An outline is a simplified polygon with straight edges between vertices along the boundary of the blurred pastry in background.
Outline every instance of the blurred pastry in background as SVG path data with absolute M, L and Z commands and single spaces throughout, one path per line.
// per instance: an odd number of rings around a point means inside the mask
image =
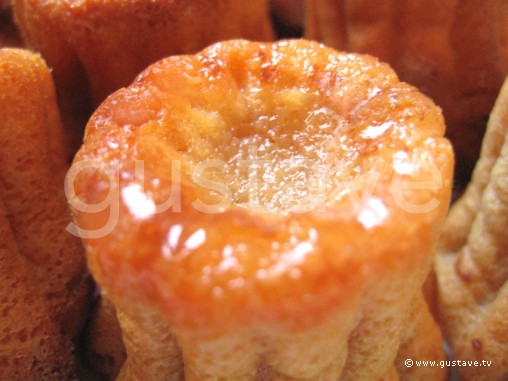
M 452 142 L 457 157 L 456 181 L 466 185 L 478 157 L 487 119 L 508 70 L 508 2 L 501 0 L 477 0 L 455 1 L 421 0 L 389 1 L 365 0 L 306 0 L 305 36 L 342 50 L 371 54 L 390 64 L 402 80 L 414 85 L 431 98 L 443 109 L 447 128 L 446 134 Z
M 74 374 L 74 355 L 71 340 L 81 332 L 89 311 L 92 288 L 92 283 L 87 271 L 82 242 L 64 230 L 71 221 L 63 186 L 68 163 L 64 152 L 63 133 L 50 71 L 40 56 L 24 50 L 3 48 L 0 53 L 0 149 L 1 251 L 2 291 L 6 296 L 0 300 L 2 311 L 2 344 L 0 350 L 2 361 L 2 375 L 8 374 L 13 375 L 12 380 L 67 380 Z
M 279 38 L 288 38 L 292 37 L 297 38 L 302 37 L 304 20 L 304 0 L 270 0 L 271 12 L 277 34 Z
M 68 380 L 75 376 L 75 363 L 72 352 L 72 344 L 69 337 L 62 335 L 58 321 L 51 319 L 54 313 L 46 299 L 40 292 L 37 280 L 33 278 L 32 270 L 24 257 L 20 254 L 17 241 L 12 231 L 2 199 L 0 197 L 0 308 L 2 312 L 0 319 L 0 325 L 2 329 L 0 333 L 0 362 L 2 366 L 2 379 L 32 381 L 49 380 L 53 381 Z
M 91 317 L 84 331 L 83 338 L 83 361 L 86 368 L 95 373 L 94 377 L 99 380 L 106 380 L 111 381 L 116 379 L 126 359 L 126 352 L 122 337 L 122 332 L 118 320 L 116 310 L 113 304 L 103 296 L 100 296 L 94 305 Z
M 239 1 L 235 0 L 181 0 L 175 1 L 151 0 L 87 0 L 70 2 L 65 0 L 13 0 L 16 18 L 27 46 L 39 51 L 54 71 L 54 75 L 65 120 L 70 120 L 71 127 L 79 130 L 74 140 L 74 150 L 81 144 L 82 130 L 92 110 L 112 92 L 129 84 L 140 71 L 150 64 L 165 56 L 197 52 L 212 43 L 233 38 L 244 38 L 256 40 L 272 40 L 274 36 L 270 19 L 268 0 Z
M 481 156 L 475 168 L 472 180 L 464 194 L 453 206 L 447 219 L 441 238 L 435 266 L 436 270 L 438 290 L 438 308 L 440 321 L 445 337 L 450 345 L 454 359 L 466 361 L 478 361 L 482 366 L 456 367 L 462 381 L 482 381 L 505 380 L 508 373 L 508 237 L 506 230 L 508 223 L 508 80 L 503 86 L 490 117 L 482 147 Z M 481 361 L 489 361 L 487 365 Z
M 21 47 L 22 43 L 20 35 L 14 22 L 13 17 L 10 0 L 0 0 L 0 48 L 5 47 Z

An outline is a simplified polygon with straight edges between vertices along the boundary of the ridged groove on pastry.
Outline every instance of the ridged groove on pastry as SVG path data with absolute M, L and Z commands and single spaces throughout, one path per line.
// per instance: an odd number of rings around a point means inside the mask
M 41 296 L 45 299 L 52 318 L 66 335 L 72 337 L 80 330 L 86 316 L 87 301 L 91 291 L 91 283 L 87 273 L 83 247 L 79 239 L 64 231 L 71 219 L 63 189 L 65 172 L 68 166 L 67 157 L 64 152 L 61 126 L 50 72 L 43 60 L 37 55 L 24 50 L 14 49 L 0 49 L 0 139 L 2 143 L 0 150 L 0 195 L 5 207 L 5 217 L 9 224 L 20 255 L 25 262 Z
M 22 256 L 7 219 L 7 213 L 0 197 L 0 327 L 0 365 L 2 369 L 2 379 L 9 380 L 44 381 L 55 381 L 70 380 L 74 373 L 74 360 L 70 355 L 72 347 L 70 339 L 61 335 L 59 323 L 52 319 L 51 305 L 40 294 L 38 281 L 33 277 L 29 262 Z
M 506 229 L 508 222 L 508 197 L 506 180 L 508 171 L 508 83 L 505 82 L 491 114 L 482 148 L 482 153 L 474 172 L 472 181 L 463 195 L 452 208 L 446 222 L 442 236 L 436 262 L 436 273 L 438 277 L 440 317 L 446 339 L 449 340 L 455 359 L 477 361 L 485 360 L 493 362 L 490 366 L 458 368 L 462 380 L 503 380 L 508 372 L 508 364 L 506 360 L 508 334 L 506 328 L 507 300 L 508 261 L 506 255 L 508 244 Z

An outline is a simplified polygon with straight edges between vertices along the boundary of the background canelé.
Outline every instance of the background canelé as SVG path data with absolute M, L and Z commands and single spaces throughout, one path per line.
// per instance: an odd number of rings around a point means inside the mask
M 342 50 L 373 54 L 393 67 L 401 79 L 416 86 L 435 101 L 443 110 L 447 127 L 447 136 L 451 139 L 457 156 L 456 181 L 467 182 L 479 154 L 482 139 L 488 117 L 505 76 L 508 72 L 508 8 L 504 0 L 468 0 L 464 1 L 408 0 L 404 1 L 306 0 L 305 36 Z
M 445 336 L 451 347 L 453 359 L 465 361 L 478 361 L 482 366 L 456 367 L 463 381 L 482 381 L 505 380 L 508 373 L 508 331 L 507 327 L 508 305 L 508 238 L 506 232 L 508 221 L 508 83 L 505 82 L 491 115 L 482 148 L 481 156 L 476 166 L 472 180 L 464 194 L 454 205 L 447 219 L 440 242 L 436 264 L 436 271 L 439 296 L 439 315 Z
M 63 134 L 50 72 L 44 61 L 37 55 L 25 50 L 0 48 L 0 180 L 1 219 L 2 281 L 2 291 L 4 296 L 1 300 L 2 343 L 0 349 L 3 378 L 8 373 L 12 380 L 68 380 L 75 374 L 75 362 L 71 340 L 80 332 L 87 317 L 92 284 L 87 272 L 83 248 L 80 240 L 64 230 L 71 220 L 62 184 L 68 165 L 63 144 Z
M 92 110 L 108 95 L 119 88 L 128 85 L 141 70 L 158 59 L 173 54 L 194 53 L 214 42 L 234 38 L 247 38 L 255 40 L 271 40 L 273 36 L 267 0 L 240 1 L 236 0 L 174 0 L 166 1 L 134 0 L 82 0 L 78 1 L 52 0 L 14 0 L 14 9 L 17 21 L 27 46 L 40 52 L 54 71 L 55 80 L 60 93 L 60 102 L 65 119 L 70 120 L 79 133 L 74 142 L 75 148 L 79 147 L 83 127 Z
M 9 222 L 6 217 L 7 213 L 0 198 L 0 306 L 2 313 L 0 320 L 1 331 L 0 362 L 2 366 L 2 373 L 0 377 L 4 380 L 24 380 L 28 381 L 51 380 L 57 381 L 71 379 L 75 374 L 75 362 L 72 353 L 72 345 L 70 339 L 62 335 L 60 325 L 51 318 L 54 313 L 51 305 L 39 291 L 37 281 L 33 279 L 32 269 L 27 264 L 25 259 L 19 252 L 16 241 Z
M 247 380 L 314 380 L 318 379 L 377 380 L 401 364 L 397 360 L 398 345 L 404 344 L 402 355 L 418 352 L 416 342 L 425 347 L 420 352 L 437 360 L 445 358 L 440 335 L 424 301 L 420 288 L 429 270 L 436 236 L 449 203 L 453 157 L 449 143 L 443 138 L 444 124 L 438 107 L 413 87 L 400 82 L 392 70 L 372 57 L 345 54 L 305 40 L 263 44 L 237 40 L 216 44 L 196 55 L 170 56 L 141 73 L 132 85 L 111 95 L 98 109 L 87 126 L 84 144 L 75 158 L 73 180 L 77 198 L 71 198 L 77 225 L 84 231 L 90 267 L 105 296 L 115 304 L 123 331 L 128 357 L 118 379 L 132 380 L 237 378 Z M 208 188 L 194 177 L 201 163 L 234 165 L 235 160 L 247 161 L 253 149 L 257 164 L 269 162 L 274 168 L 254 195 L 261 204 L 250 205 L 247 170 L 211 172 L 211 183 L 223 182 L 233 190 L 233 202 L 218 212 L 205 208 L 220 199 L 221 187 Z M 78 199 L 90 205 L 106 199 L 110 207 L 95 212 L 75 203 Z M 413 312 L 429 330 L 423 335 L 407 322 Z M 413 191 L 404 184 L 432 180 L 436 186 Z M 425 369 L 434 380 L 445 380 L 447 369 Z M 328 168 L 325 185 L 313 176 L 321 166 Z M 157 207 L 169 200 L 177 204 L 158 211 Z M 180 167 L 177 181 L 171 170 L 177 162 Z M 374 175 L 376 186 L 368 186 Z

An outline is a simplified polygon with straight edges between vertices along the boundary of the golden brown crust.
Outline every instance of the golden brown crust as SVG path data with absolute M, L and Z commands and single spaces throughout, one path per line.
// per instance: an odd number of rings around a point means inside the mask
M 76 157 L 76 197 L 91 205 L 107 197 L 114 205 L 97 213 L 73 203 L 77 224 L 86 234 L 89 264 L 105 295 L 116 305 L 128 355 L 119 380 L 158 380 L 162 373 L 170 379 L 181 379 L 183 370 L 186 381 L 211 379 L 260 380 L 378 380 L 392 369 L 406 321 L 430 267 L 436 233 L 448 207 L 453 159 L 450 145 L 442 136 L 445 128 L 439 109 L 412 86 L 399 82 L 391 69 L 372 57 L 344 54 L 306 40 L 281 41 L 273 44 L 236 40 L 216 44 L 195 55 L 168 57 L 145 70 L 129 88 L 120 90 L 103 103 L 89 123 L 84 145 Z M 196 184 L 193 176 L 200 160 L 215 159 L 224 163 L 243 157 L 249 147 L 258 148 L 276 168 L 268 196 L 260 190 L 258 202 L 266 202 L 261 210 L 246 201 L 241 189 L 247 170 L 224 174 L 234 195 L 224 210 L 199 209 L 193 201 L 212 202 L 218 197 L 210 189 Z M 300 179 L 318 165 L 331 165 L 323 205 L 305 193 L 294 195 L 301 188 Z M 357 205 L 342 188 L 364 190 L 370 172 L 380 175 L 378 186 Z M 395 181 L 430 181 L 429 171 L 438 177 L 439 185 L 414 191 Z M 177 186 L 181 210 L 155 208 Z M 402 199 L 419 206 L 433 200 L 431 209 L 416 210 L 399 203 Z M 381 203 L 382 217 L 373 221 L 370 201 Z M 181 166 L 180 177 L 175 181 L 170 169 L 176 163 Z M 103 219 L 106 215 L 119 217 L 108 230 Z M 432 335 L 433 351 L 440 347 L 439 335 Z M 136 172 L 143 163 L 143 186 Z M 287 209 L 294 201 L 298 199 L 298 211 Z M 304 161 L 301 167 L 293 167 L 295 157 Z M 276 166 L 284 161 L 291 164 L 287 168 Z M 80 172 L 82 163 L 92 165 Z
M 443 337 L 435 319 L 432 315 L 422 292 L 415 300 L 413 309 L 409 316 L 405 326 L 404 335 L 395 360 L 396 367 L 401 381 L 411 381 L 448 380 L 449 374 L 449 369 L 444 362 L 447 358 L 444 349 Z M 416 361 L 426 361 L 433 362 L 440 365 L 434 366 L 416 366 Z M 413 366 L 409 366 L 405 361 L 409 359 L 413 361 Z
M 2 366 L 2 378 L 6 380 L 49 381 L 71 380 L 74 375 L 74 359 L 72 355 L 72 344 L 69 337 L 62 336 L 58 322 L 52 319 L 53 312 L 51 306 L 39 291 L 39 283 L 34 279 L 29 265 L 24 257 L 20 254 L 17 242 L 11 229 L 3 203 L 0 197 L 0 308 L 2 312 L 0 316 L 0 324 L 2 328 L 0 332 L 0 362 Z
M 161 379 L 172 381 L 191 381 L 184 374 L 184 368 L 180 349 L 173 334 L 165 322 L 148 309 L 141 311 L 137 305 L 132 308 L 137 310 L 136 319 L 119 310 L 118 317 L 122 330 L 123 338 L 127 352 L 127 358 L 116 381 L 155 381 Z M 187 369 L 186 374 L 192 372 Z
M 449 341 L 455 359 L 463 361 L 492 361 L 490 365 L 456 367 L 462 380 L 503 380 L 508 370 L 508 330 L 506 326 L 506 317 L 508 313 L 508 297 L 506 283 L 508 279 L 508 267 L 506 255 L 508 247 L 506 228 L 508 224 L 508 198 L 506 181 L 508 172 L 508 82 L 505 82 L 491 115 L 482 148 L 482 153 L 473 175 L 473 179 L 462 198 L 454 205 L 446 222 L 442 237 L 436 264 L 439 292 L 439 314 L 445 337 Z
M 400 381 L 400 379 L 397 370 L 395 366 L 393 366 L 383 377 L 378 380 L 381 381 Z
M 478 156 L 487 118 L 508 69 L 508 62 L 506 53 L 508 33 L 505 20 L 508 16 L 508 10 L 503 0 L 473 1 L 447 1 L 427 0 L 395 1 L 307 0 L 307 10 L 306 37 L 315 39 L 336 48 L 363 53 L 372 54 L 389 63 L 403 80 L 416 86 L 443 108 L 447 126 L 447 135 L 452 140 L 457 157 L 457 181 L 464 181 L 468 179 Z
M 52 79 L 49 70 L 44 62 L 38 55 L 20 49 L 0 49 L 0 139 L 2 143 L 0 150 L 0 196 L 6 209 L 4 214 L 16 243 L 16 251 L 36 287 L 36 295 L 31 295 L 47 306 L 48 317 L 65 339 L 69 340 L 79 332 L 86 318 L 91 288 L 91 282 L 87 274 L 82 244 L 78 238 L 71 235 L 64 230 L 71 220 L 63 190 L 65 172 L 68 166 L 67 157 L 64 153 L 62 132 Z M 70 349 L 64 346 L 61 351 Z M 21 280 L 19 288 L 23 290 Z M 63 355 L 61 361 L 67 361 Z

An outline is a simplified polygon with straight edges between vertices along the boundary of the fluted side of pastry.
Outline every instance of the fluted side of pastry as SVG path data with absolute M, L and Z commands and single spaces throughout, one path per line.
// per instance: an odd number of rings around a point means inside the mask
M 0 198 L 0 308 L 2 312 L 0 319 L 0 325 L 2 329 L 0 335 L 0 364 L 2 364 L 1 380 L 50 381 L 72 380 L 74 374 L 74 360 L 71 354 L 72 344 L 69 338 L 62 335 L 58 322 L 52 319 L 53 312 L 50 305 L 45 298 L 40 295 L 39 284 L 34 278 L 27 260 L 19 252 L 19 248 L 7 218 L 7 213 Z
M 87 315 L 88 303 L 91 291 L 91 283 L 87 273 L 82 242 L 64 230 L 71 221 L 64 192 L 64 176 L 69 163 L 63 144 L 62 130 L 50 72 L 44 61 L 37 55 L 24 50 L 12 49 L 0 49 L 0 159 L 0 197 L 3 203 L 3 235 L 5 255 L 10 265 L 1 271 L 13 271 L 9 276 L 10 283 L 5 285 L 13 300 L 4 305 L 8 322 L 20 324 L 21 319 L 28 323 L 26 330 L 18 338 L 25 334 L 26 343 L 37 346 L 30 349 L 40 351 L 49 357 L 52 346 L 60 353 L 51 363 L 35 358 L 33 364 L 47 371 L 61 361 L 62 379 L 67 379 L 69 367 L 73 362 L 71 339 L 80 331 Z M 29 312 L 31 305 L 19 306 L 26 302 L 21 295 L 27 295 L 34 304 L 34 322 L 30 322 L 31 314 L 14 316 L 16 308 Z M 23 344 L 17 353 L 23 358 Z M 31 333 L 40 341 L 30 338 Z M 19 271 L 19 281 L 14 281 Z M 29 376 L 37 378 L 37 372 Z M 53 337 L 48 337 L 51 330 Z M 11 363 L 16 367 L 16 360 Z M 17 344 L 25 342 L 21 339 Z
M 465 361 L 478 361 L 479 366 L 457 367 L 462 381 L 503 381 L 508 373 L 508 328 L 505 320 L 508 315 L 508 242 L 506 231 L 508 224 L 508 82 L 505 82 L 491 115 L 482 148 L 482 153 L 474 172 L 472 181 L 463 195 L 452 208 L 445 224 L 436 261 L 436 270 L 439 295 L 439 314 L 446 339 L 449 341 L 455 359 Z

